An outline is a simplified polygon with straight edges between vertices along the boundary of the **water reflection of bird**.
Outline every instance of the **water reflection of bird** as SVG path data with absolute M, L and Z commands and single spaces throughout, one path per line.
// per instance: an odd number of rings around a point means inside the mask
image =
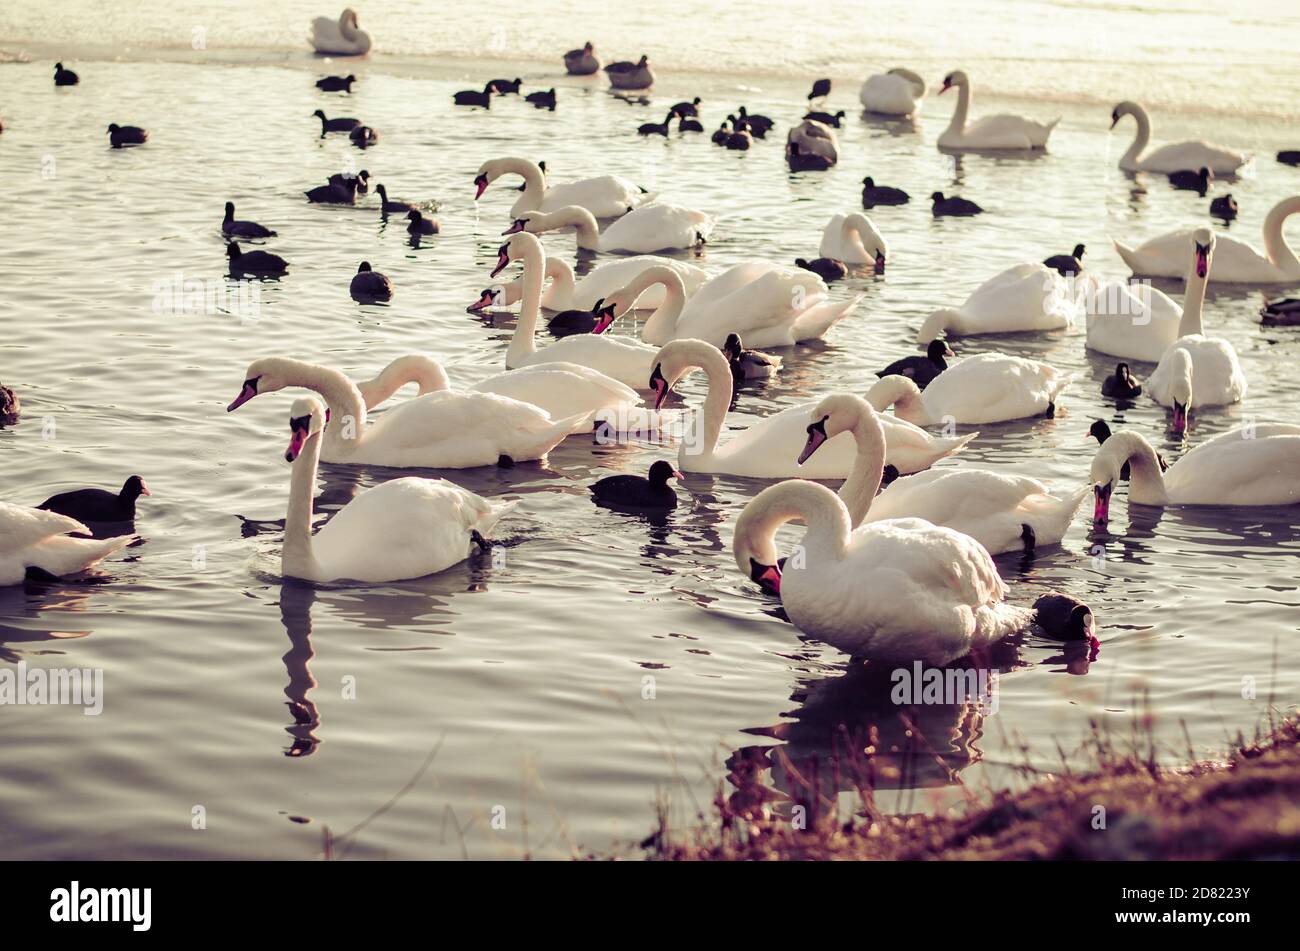
M 308 667 L 315 653 L 311 645 L 312 622 L 311 610 L 316 598 L 315 588 L 310 584 L 289 580 L 281 586 L 280 601 L 281 620 L 289 638 L 290 645 L 282 659 L 289 677 L 284 691 L 294 724 L 285 728 L 293 739 L 292 745 L 283 752 L 288 757 L 298 758 L 312 755 L 320 741 L 314 733 L 320 724 L 319 710 L 307 694 L 318 685 Z

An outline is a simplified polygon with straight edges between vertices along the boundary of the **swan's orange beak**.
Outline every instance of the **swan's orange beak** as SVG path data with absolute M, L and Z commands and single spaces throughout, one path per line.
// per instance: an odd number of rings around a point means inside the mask
M 825 429 L 826 418 L 807 426 L 808 437 L 805 445 L 797 461 L 799 465 L 803 465 L 828 438 Z
M 591 332 L 594 334 L 601 334 L 611 326 L 615 319 L 614 312 L 614 305 L 608 305 L 604 307 L 599 307 L 594 311 L 597 315 L 597 321 Z
M 480 174 L 475 178 L 474 183 L 476 186 L 475 202 L 479 199 L 485 191 L 489 184 L 488 180 L 485 174 Z
M 755 559 L 751 558 L 751 567 L 750 578 L 755 582 L 766 592 L 779 596 L 781 584 L 781 572 L 778 566 L 760 564 Z
M 227 407 L 227 412 L 232 412 L 257 395 L 257 389 L 254 381 L 246 381 L 241 389 L 239 394 Z
M 654 391 L 655 395 L 654 409 L 658 411 L 662 406 L 671 389 L 663 375 L 661 365 L 657 364 L 652 372 L 649 382 L 649 388 Z
M 489 276 L 494 278 L 510 264 L 510 260 L 508 247 L 503 245 L 499 250 L 499 256 L 497 264 Z
M 291 441 L 285 453 L 285 460 L 292 463 L 299 456 L 310 433 L 310 416 L 290 419 L 291 433 Z
M 1113 484 L 1108 483 L 1104 486 L 1100 485 L 1094 486 L 1095 505 L 1094 510 L 1094 524 L 1101 525 L 1108 523 L 1108 515 L 1109 505 Z

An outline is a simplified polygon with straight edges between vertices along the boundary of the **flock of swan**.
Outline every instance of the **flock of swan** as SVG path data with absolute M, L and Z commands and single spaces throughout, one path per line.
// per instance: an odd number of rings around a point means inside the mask
M 280 389 L 308 390 L 289 405 L 287 460 L 293 465 L 281 560 L 284 575 L 314 581 L 388 582 L 437 573 L 471 556 L 518 501 L 483 498 L 445 479 L 411 475 L 361 491 L 313 535 L 313 500 L 318 464 L 460 469 L 542 459 L 565 438 L 601 428 L 630 431 L 666 427 L 674 412 L 664 405 L 688 374 L 703 373 L 708 391 L 673 464 L 656 460 L 649 477 L 611 476 L 591 488 L 600 503 L 667 508 L 678 500 L 668 481 L 704 472 L 778 481 L 754 495 L 734 523 L 733 555 L 740 572 L 780 601 L 796 627 L 858 658 L 945 663 L 1036 622 L 1035 610 L 1012 605 L 992 555 L 1058 544 L 1090 493 L 1096 523 L 1106 521 L 1116 485 L 1127 479 L 1132 504 L 1250 506 L 1300 503 L 1300 424 L 1261 424 L 1222 433 L 1167 465 L 1141 432 L 1092 429 L 1101 442 L 1086 481 L 1067 487 L 973 466 L 930 468 L 979 436 L 948 434 L 954 424 L 979 425 L 1051 416 L 1073 379 L 1047 363 L 992 351 L 956 360 L 950 344 L 963 335 L 1086 329 L 1086 348 L 1123 360 L 1108 386 L 1130 400 L 1142 392 L 1170 410 L 1174 432 L 1185 433 L 1191 415 L 1243 400 L 1249 387 L 1233 346 L 1203 327 L 1203 303 L 1208 282 L 1300 283 L 1300 262 L 1281 234 L 1284 219 L 1300 210 L 1300 196 L 1281 201 L 1264 222 L 1264 250 L 1200 227 L 1177 230 L 1118 251 L 1136 274 L 1184 277 L 1182 305 L 1153 289 L 1107 280 L 1082 269 L 1083 248 L 1047 263 L 1023 262 L 992 276 L 962 302 L 935 310 L 920 324 L 915 343 L 926 352 L 885 367 L 865 393 L 827 392 L 738 429 L 729 415 L 744 379 L 781 372 L 780 356 L 761 352 L 821 338 L 858 309 L 860 297 L 836 301 L 816 269 L 751 259 L 714 274 L 669 254 L 707 242 L 715 221 L 703 211 L 671 204 L 615 174 L 552 185 L 539 165 L 518 156 L 485 160 L 473 178 L 475 200 L 502 178 L 522 179 L 489 281 L 518 263 L 519 277 L 483 291 L 471 310 L 518 303 L 521 311 L 498 374 L 469 387 L 456 387 L 438 362 L 422 353 L 400 357 L 372 380 L 356 381 L 335 369 L 275 355 L 248 365 L 229 411 Z M 137 477 L 121 491 L 55 496 L 38 508 L 0 502 L 0 584 L 18 584 L 31 572 L 74 574 L 126 545 L 132 537 L 88 538 L 97 516 L 113 515 L 147 489 Z M 941 85 L 958 91 L 957 108 L 939 146 L 985 151 L 1043 149 L 1055 125 L 1008 115 L 971 119 L 971 81 L 956 70 Z M 1149 148 L 1151 121 L 1140 105 L 1116 105 L 1112 125 L 1131 115 L 1139 134 L 1119 163 L 1127 169 L 1168 173 L 1200 165 L 1230 176 L 1249 158 L 1199 141 Z M 845 268 L 884 268 L 888 244 L 868 215 L 838 214 L 826 225 L 818 259 Z M 860 94 L 866 108 L 894 115 L 915 113 L 927 89 L 918 74 L 898 68 L 866 80 Z M 371 43 L 350 9 L 337 21 L 315 20 L 312 43 L 333 54 L 365 53 Z M 577 248 L 612 255 L 578 281 L 568 261 L 547 255 L 539 234 L 572 232 Z M 789 521 L 807 526 L 795 556 L 782 558 L 775 535 Z M 226 204 L 225 235 L 264 238 L 275 232 L 235 218 Z M 565 57 L 570 73 L 600 69 L 591 44 Z M 807 141 L 835 142 L 828 124 L 807 117 L 796 127 Z M 535 332 L 546 311 L 559 338 L 539 347 Z M 372 417 L 370 412 L 413 382 L 419 392 Z M 609 333 L 612 322 L 635 317 L 636 334 Z M 1127 361 L 1155 364 L 1144 386 Z M 1094 641 L 1090 622 L 1062 635 Z M 258 254 L 232 245 L 231 265 Z M 844 480 L 837 493 L 813 480 Z M 809 98 L 830 92 L 824 79 Z

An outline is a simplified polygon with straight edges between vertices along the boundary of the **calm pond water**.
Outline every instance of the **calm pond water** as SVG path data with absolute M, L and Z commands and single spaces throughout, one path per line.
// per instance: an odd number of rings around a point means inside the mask
M 937 189 L 979 200 L 986 216 L 933 221 L 926 201 L 870 212 L 892 248 L 888 273 L 835 285 L 835 297 L 866 296 L 824 343 L 785 352 L 786 372 L 740 400 L 736 426 L 837 387 L 863 392 L 877 369 L 908 352 L 921 319 L 1008 265 L 1087 244 L 1089 266 L 1106 277 L 1127 273 L 1109 243 L 1208 220 L 1206 199 L 1114 168 L 1129 135 L 1107 133 L 1110 103 L 1128 81 L 1111 58 L 1064 60 L 1043 43 L 1050 4 L 1017 4 L 1018 60 L 984 55 L 980 32 L 951 26 L 927 45 L 922 8 L 862 52 L 832 30 L 812 34 L 807 57 L 764 57 L 760 46 L 724 42 L 726 22 L 701 24 L 700 57 L 680 45 L 674 18 L 592 33 L 625 56 L 644 48 L 666 68 L 648 103 L 626 102 L 537 60 L 582 42 L 563 28 L 570 4 L 497 49 L 485 24 L 477 60 L 443 58 L 457 24 L 426 30 L 397 3 L 360 11 L 382 47 L 367 62 L 315 62 L 297 46 L 315 9 L 300 2 L 278 6 L 274 22 L 209 30 L 206 50 L 190 51 L 190 8 L 156 5 L 95 25 L 79 2 L 0 11 L 0 168 L 9 185 L 0 258 L 11 291 L 0 298 L 0 380 L 21 392 L 24 420 L 0 432 L 1 498 L 34 505 L 55 491 L 143 474 L 153 490 L 136 523 L 142 541 L 86 580 L 0 589 L 0 664 L 103 669 L 104 713 L 33 706 L 0 709 L 0 857 L 319 857 L 326 826 L 348 857 L 561 856 L 641 839 L 665 796 L 681 821 L 706 808 L 719 787 L 769 798 L 795 788 L 784 760 L 820 762 L 878 732 L 877 787 L 887 810 L 944 809 L 971 788 L 1000 788 L 1073 758 L 1093 719 L 1121 734 L 1149 726 L 1168 759 L 1213 753 L 1300 694 L 1296 657 L 1300 511 L 1114 508 L 1110 533 L 1094 534 L 1082 512 L 1060 547 L 998 561 L 1016 602 L 1064 589 L 1093 604 L 1103 645 L 1093 663 L 1032 636 L 999 647 L 996 713 L 957 703 L 909 710 L 924 745 L 909 740 L 880 676 L 796 632 L 732 564 L 733 519 L 763 482 L 688 474 L 675 513 L 658 521 L 597 509 L 585 486 L 610 472 L 641 471 L 676 448 L 567 440 L 545 464 L 445 473 L 476 492 L 523 499 L 497 532 L 501 555 L 400 585 L 313 587 L 279 577 L 288 392 L 225 413 L 252 358 L 282 353 L 368 377 L 401 353 L 433 354 L 461 386 L 499 371 L 513 321 L 466 314 L 490 272 L 515 193 L 499 182 L 475 206 L 471 179 L 482 160 L 512 153 L 546 160 L 554 181 L 613 171 L 720 219 L 701 265 L 714 273 L 742 259 L 812 257 L 829 216 L 857 209 L 864 174 L 922 197 Z M 1087 16 L 1115 34 L 1158 22 L 1206 52 L 1170 40 L 1131 81 L 1216 73 L 1194 96 L 1166 92 L 1155 136 L 1203 135 L 1260 156 L 1232 191 L 1242 209 L 1229 231 L 1255 241 L 1268 208 L 1300 188 L 1300 172 L 1271 160 L 1278 147 L 1300 147 L 1293 96 L 1256 50 L 1285 46 L 1262 18 L 1216 33 L 1193 4 L 1090 5 Z M 962 356 L 995 349 L 1047 360 L 1078 375 L 1056 419 L 986 426 L 956 464 L 1006 467 L 1071 488 L 1087 479 L 1095 417 L 1141 429 L 1171 461 L 1187 449 L 1168 439 L 1164 411 L 1146 398 L 1123 410 L 1098 395 L 1113 362 L 1085 352 L 1081 333 L 957 340 Z M 946 157 L 933 146 L 953 106 L 931 99 L 915 123 L 867 121 L 855 106 L 860 78 L 899 60 L 934 80 L 962 65 L 976 81 L 976 107 L 1064 117 L 1045 157 Z M 1204 322 L 1236 346 L 1252 387 L 1243 405 L 1194 414 L 1189 446 L 1247 421 L 1295 421 L 1300 386 L 1300 330 L 1260 328 L 1261 289 L 1213 286 Z M 292 262 L 288 278 L 260 284 L 260 315 L 156 313 L 156 285 L 179 277 L 223 282 L 222 203 L 280 231 L 266 246 Z M 822 71 L 841 78 L 830 104 L 847 110 L 840 166 L 825 174 L 788 174 L 778 138 L 801 112 L 808 81 Z M 373 193 L 354 208 L 308 206 L 301 193 L 337 170 L 365 167 L 397 197 L 438 202 L 442 234 L 412 249 L 401 226 L 382 223 Z M 639 140 L 635 127 L 695 94 L 708 127 L 742 102 L 779 119 L 778 137 L 741 155 L 712 147 L 705 136 Z M 554 114 L 502 99 L 488 112 L 453 109 L 449 95 L 502 74 L 559 92 Z M 333 509 L 397 470 L 322 466 L 317 513 Z M 341 137 L 319 140 L 313 110 L 360 117 L 380 131 L 379 147 L 360 154 Z M 346 288 L 363 257 L 395 282 L 392 306 L 357 306 Z M 143 149 L 111 151 L 103 131 L 110 120 L 149 128 Z M 361 77 L 352 97 L 319 93 L 313 79 L 340 70 Z M 82 72 L 81 87 L 55 90 L 49 78 L 56 57 Z M 577 262 L 571 236 L 549 235 L 546 250 Z M 699 406 L 703 378 L 679 387 L 686 405 Z

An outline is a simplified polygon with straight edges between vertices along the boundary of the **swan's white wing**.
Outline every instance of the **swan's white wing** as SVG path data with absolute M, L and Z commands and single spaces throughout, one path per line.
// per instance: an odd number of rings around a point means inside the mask
M 603 250 L 648 253 L 669 249 L 689 248 L 697 244 L 700 237 L 707 238 L 712 231 L 713 221 L 709 216 L 696 210 L 667 204 L 654 204 L 638 208 L 611 224 L 600 237 L 600 245 Z
M 1043 413 L 1073 379 L 1044 363 L 996 353 L 984 353 L 958 361 L 933 380 L 922 394 L 922 401 L 933 419 L 940 421 L 948 416 L 958 423 L 980 424 L 1023 418 Z
M 1072 324 L 1080 308 L 1068 295 L 1068 285 L 1057 272 L 1039 263 L 1023 263 L 1004 270 L 988 280 L 974 291 L 959 310 L 970 322 L 969 332 L 1027 329 L 1046 329 Z
M 623 404 L 640 404 L 640 399 L 635 390 L 595 369 L 577 364 L 556 362 L 527 366 L 496 375 L 473 385 L 472 391 L 497 394 L 537 406 L 556 420 Z
M 603 262 L 582 279 L 575 288 L 571 306 L 575 309 L 588 310 L 599 300 L 606 298 L 631 282 L 646 269 L 652 266 L 668 267 L 682 279 L 688 299 L 708 280 L 708 273 L 696 266 L 676 259 L 654 255 L 639 255 L 634 257 Z M 636 303 L 638 309 L 654 309 L 662 305 L 666 294 L 664 286 L 657 284 L 640 296 Z
M 694 308 L 680 317 L 674 335 L 679 338 L 697 338 L 719 347 L 731 332 L 738 333 L 744 342 L 748 333 L 780 325 L 792 324 L 799 313 L 824 299 L 823 283 L 816 275 L 801 269 L 797 271 L 774 267 L 723 297 Z M 812 276 L 813 281 L 803 278 L 805 274 Z
M 1233 430 L 1197 447 L 1172 466 L 1165 474 L 1166 488 L 1171 501 L 1188 504 L 1222 504 L 1237 505 L 1292 504 L 1300 502 L 1300 427 L 1283 427 L 1263 434 L 1266 425 L 1260 425 L 1248 438 L 1246 430 Z
M 619 217 L 643 205 L 649 196 L 630 180 L 616 175 L 604 175 L 555 185 L 548 188 L 543 197 L 540 210 L 546 214 L 570 205 L 577 205 L 588 209 L 596 218 L 610 218 Z
M 79 521 L 57 513 L 6 502 L 0 502 L 0 552 L 14 552 L 42 542 L 52 537 L 74 532 L 90 534 L 90 530 Z
M 1163 145 L 1141 156 L 1138 170 L 1165 173 L 1209 167 L 1216 175 L 1234 174 L 1249 158 L 1245 155 L 1200 141 L 1187 141 Z
M 1228 405 L 1239 401 L 1246 395 L 1247 383 L 1234 348 L 1223 338 L 1190 335 L 1177 339 L 1162 356 L 1159 364 L 1148 380 L 1149 390 L 1153 397 L 1166 406 L 1170 404 L 1168 392 L 1172 384 L 1173 351 L 1185 350 L 1192 359 L 1193 406 Z

